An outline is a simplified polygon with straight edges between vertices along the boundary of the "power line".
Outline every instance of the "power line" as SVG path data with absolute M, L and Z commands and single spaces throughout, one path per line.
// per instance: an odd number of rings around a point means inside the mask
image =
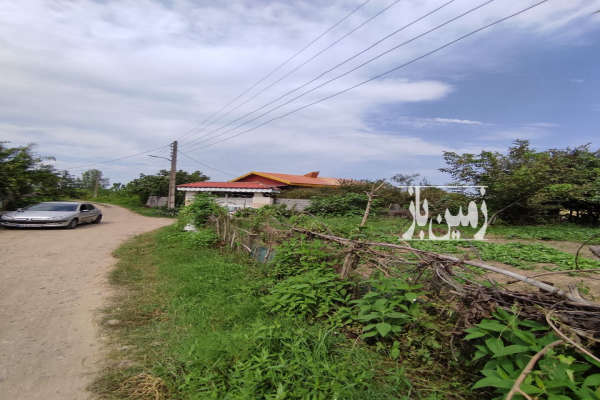
M 362 8 L 368 4 L 371 0 L 366 0 L 353 9 L 347 14 L 324 31 L 299 50 L 272 70 L 223 106 L 218 110 L 202 121 L 199 127 L 194 128 L 184 136 L 179 139 L 182 139 L 189 136 L 194 133 L 195 130 L 204 128 L 209 122 L 213 123 L 232 112 L 237 108 L 228 111 L 217 119 L 212 121 L 210 121 L 213 117 L 215 117 L 225 109 L 247 94 L 282 68 L 288 64 L 322 38 L 341 24 Z
M 382 9 L 331 43 L 303 62 L 292 69 L 276 80 L 266 86 L 227 112 L 226 115 L 238 109 L 256 98 L 261 94 L 268 90 L 306 65 L 324 53 L 329 50 L 349 36 L 375 19 L 403 0 L 395 0 L 387 6 Z M 193 140 L 193 142 L 206 136 L 206 134 L 201 137 Z M 447 4 L 451 3 L 456 0 L 450 0 Z M 199 133 L 203 130 L 202 128 Z
M 213 167 L 190 156 L 180 150 L 179 149 L 179 154 L 180 154 L 192 161 L 193 161 L 207 168 L 223 173 L 226 175 L 232 176 L 236 176 L 236 174 L 219 169 L 220 168 Z
M 119 161 L 126 159 L 132 158 L 140 155 L 144 155 L 148 153 L 163 149 L 163 148 L 167 148 L 171 144 L 166 144 L 155 148 L 144 151 L 113 159 L 106 160 L 97 162 L 93 164 L 91 164 L 70 168 L 67 170 L 78 170 L 87 169 L 98 165 L 99 164 L 104 164 Z
M 256 126 L 209 144 L 200 149 L 204 149 L 262 127 L 272 122 L 286 117 L 300 111 L 348 92 L 375 80 L 380 79 L 390 74 L 408 66 L 420 60 L 438 52 L 482 31 L 490 28 L 507 20 L 522 14 L 549 1 L 550 0 L 542 0 L 521 10 L 483 26 L 447 43 L 411 60 L 359 83 L 310 103 L 268 120 Z
M 204 140 L 207 141 L 214 139 L 236 130 L 269 114 L 276 110 L 285 106 L 333 82 L 338 80 L 363 67 L 394 51 L 419 39 L 453 22 L 466 16 L 495 1 L 496 0 L 488 0 L 422 33 L 413 37 L 370 58 L 364 62 L 343 73 L 332 78 L 280 104 L 249 120 L 243 122 L 219 134 Z M 272 101 L 231 122 L 234 122 L 252 114 L 279 100 L 319 79 L 321 77 L 362 54 L 393 35 L 419 22 L 453 2 L 455 0 L 450 0 L 433 10 L 414 20 L 374 43 L 352 56 L 307 82 L 289 91 Z M 212 131 L 214 134 L 231 123 Z M 198 144 L 202 142 L 202 138 L 188 144 L 194 143 Z
M 229 106 L 234 103 L 292 61 L 318 41 L 345 21 L 369 3 L 372 0 L 366 0 L 353 9 L 347 14 L 324 31 L 295 53 L 245 90 L 214 113 L 201 122 L 199 127 L 193 128 L 188 131 L 181 136 L 180 140 L 194 134 L 196 130 L 204 127 L 212 118 L 216 116 Z M 70 168 L 68 170 L 78 170 L 90 168 L 102 164 L 119 161 L 156 151 L 167 147 L 171 144 L 165 144 L 165 145 L 125 156 L 107 160 L 101 161 L 91 164 Z

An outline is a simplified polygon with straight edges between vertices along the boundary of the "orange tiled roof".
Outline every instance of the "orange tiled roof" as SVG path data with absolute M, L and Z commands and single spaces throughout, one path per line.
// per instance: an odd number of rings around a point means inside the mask
M 339 186 L 340 183 L 338 178 L 318 177 L 318 171 L 308 173 L 304 175 L 286 174 L 281 173 L 263 172 L 253 171 L 230 181 L 235 182 L 252 175 L 255 175 L 283 183 L 288 185 L 297 186 Z

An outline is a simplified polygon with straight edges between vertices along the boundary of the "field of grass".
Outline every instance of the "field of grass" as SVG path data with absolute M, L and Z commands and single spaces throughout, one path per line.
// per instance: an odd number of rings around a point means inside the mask
M 300 316 L 270 313 L 264 307 L 265 297 L 275 282 L 266 275 L 265 266 L 255 265 L 248 260 L 207 245 L 214 241 L 211 231 L 201 231 L 197 240 L 188 240 L 174 225 L 133 239 L 116 252 L 119 262 L 111 281 L 128 291 L 107 313 L 106 318 L 120 321 L 112 329 L 117 342 L 126 347 L 114 355 L 117 361 L 125 359 L 129 361 L 124 368 L 110 368 L 91 388 L 104 399 L 135 398 L 136 393 L 147 391 L 149 398 L 210 399 L 405 399 L 418 397 L 423 399 L 470 398 L 465 385 L 442 376 L 427 383 L 427 388 L 419 391 L 413 388 L 412 378 L 418 380 L 419 368 L 414 369 L 410 378 L 398 358 L 391 358 L 388 352 L 348 337 L 325 319 L 312 319 L 308 321 Z M 431 366 L 423 365 L 423 376 L 431 375 Z
M 420 249 L 452 254 L 469 255 L 473 257 L 479 257 L 485 261 L 496 261 L 523 269 L 533 269 L 538 264 L 554 264 L 543 266 L 549 270 L 562 270 L 575 269 L 575 256 L 542 243 L 522 243 L 518 242 L 504 243 L 498 243 L 479 241 L 422 241 L 412 240 L 411 245 Z M 304 217 L 299 223 L 305 227 L 325 232 L 330 231 L 336 234 L 347 237 L 356 237 L 368 240 L 397 243 L 401 234 L 410 226 L 411 220 L 399 218 L 375 217 L 369 219 L 364 229 L 358 232 L 356 228 L 361 221 L 361 216 L 349 216 L 345 217 Z M 595 235 L 600 235 L 600 229 L 573 225 L 565 224 L 562 225 L 510 227 L 504 226 L 493 226 L 490 230 L 490 235 L 503 237 L 511 239 L 545 239 L 575 241 L 583 241 Z M 600 261 L 579 257 L 579 267 L 583 269 L 600 268 Z M 467 238 L 473 233 L 473 229 L 463 229 Z
M 88 198 L 87 201 L 98 203 L 105 203 L 120 206 L 142 215 L 153 217 L 167 217 L 174 218 L 176 215 L 176 211 L 171 211 L 161 208 L 152 208 L 144 206 L 140 201 L 138 196 L 132 195 L 127 195 L 115 193 L 109 193 L 107 194 L 102 194 L 95 198 Z

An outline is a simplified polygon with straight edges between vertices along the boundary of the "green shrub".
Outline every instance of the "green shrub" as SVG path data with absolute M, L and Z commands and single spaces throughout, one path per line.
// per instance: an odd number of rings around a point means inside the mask
M 303 238 L 293 238 L 279 245 L 274 257 L 269 266 L 269 275 L 277 279 L 282 279 L 314 270 L 331 271 L 333 266 L 339 261 L 336 256 L 331 253 L 322 241 L 316 240 L 306 240 Z
M 194 201 L 190 204 L 184 207 L 179 214 L 183 224 L 191 223 L 197 227 L 205 225 L 211 215 L 221 215 L 225 213 L 225 210 L 216 203 L 213 197 L 207 194 L 201 193 L 196 195 Z
M 218 240 L 216 233 L 210 229 L 201 229 L 194 232 L 179 232 L 173 233 L 169 235 L 168 239 L 174 241 L 178 241 L 182 243 L 189 248 L 195 248 L 210 247 L 216 244 Z
M 358 215 L 363 213 L 367 204 L 367 196 L 363 194 L 353 193 L 349 193 L 342 195 L 336 195 L 320 198 L 313 198 L 310 206 L 304 210 L 310 213 L 317 215 L 344 216 L 353 215 Z M 380 204 L 379 200 L 375 199 L 372 205 L 373 209 L 377 208 Z
M 290 317 L 297 316 L 302 318 L 315 316 L 320 317 L 327 315 L 349 302 L 350 298 L 349 289 L 350 284 L 339 279 L 337 275 L 332 272 L 325 272 L 318 270 L 313 270 L 281 281 L 272 288 L 269 295 L 263 298 L 264 306 L 272 313 L 281 312 Z
M 546 325 L 533 321 L 519 319 L 517 315 L 498 308 L 494 315 L 494 319 L 484 319 L 477 325 L 467 330 L 466 340 L 473 340 L 477 343 L 473 361 L 480 363 L 485 362 L 481 370 L 483 378 L 476 382 L 473 388 L 493 388 L 496 395 L 495 399 L 503 399 L 531 358 L 544 347 L 558 339 Z M 600 365 L 593 365 L 591 359 L 587 360 L 569 348 L 554 347 L 538 362 L 532 372 L 528 374 L 521 386 L 521 390 L 527 394 L 538 399 L 546 398 L 550 400 L 575 399 L 600 399 Z
M 373 354 L 357 346 L 345 346 L 346 338 L 319 326 L 298 326 L 292 321 L 285 323 L 261 324 L 255 327 L 250 337 L 254 345 L 249 349 L 250 357 L 237 357 L 228 379 L 228 390 L 218 398 L 229 399 L 358 399 L 408 399 L 404 394 L 410 391 L 410 383 L 405 376 L 402 368 L 386 368 L 385 374 L 380 368 L 384 367 L 376 362 Z
M 352 301 L 358 312 L 355 319 L 363 324 L 361 338 L 386 338 L 401 332 L 406 324 L 415 322 L 423 313 L 416 299 L 423 294 L 418 290 L 422 287 L 416 285 L 412 285 L 398 278 L 382 278 L 370 280 L 371 290 L 360 299 Z

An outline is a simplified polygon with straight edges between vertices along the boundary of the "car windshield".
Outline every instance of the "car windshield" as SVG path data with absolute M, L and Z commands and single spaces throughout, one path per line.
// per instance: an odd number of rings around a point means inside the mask
M 77 210 L 77 204 L 67 203 L 42 203 L 34 205 L 25 208 L 25 210 L 30 211 L 60 211 L 64 212 L 75 211 Z

